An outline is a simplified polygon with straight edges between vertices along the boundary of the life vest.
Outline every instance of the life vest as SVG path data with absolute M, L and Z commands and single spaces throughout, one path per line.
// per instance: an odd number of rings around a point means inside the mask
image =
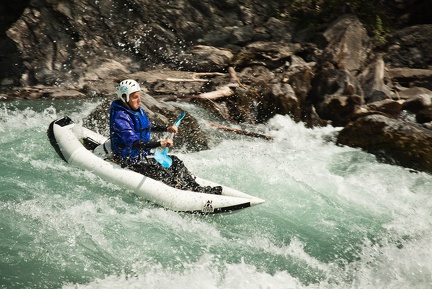
M 120 161 L 125 161 L 134 163 L 140 161 L 142 157 L 150 154 L 150 149 L 147 150 L 133 149 L 132 144 L 136 141 L 150 142 L 151 136 L 151 123 L 143 109 L 141 107 L 136 111 L 128 109 L 119 103 L 115 101 L 111 103 L 110 112 L 110 130 L 111 146 L 114 156 L 114 158 Z

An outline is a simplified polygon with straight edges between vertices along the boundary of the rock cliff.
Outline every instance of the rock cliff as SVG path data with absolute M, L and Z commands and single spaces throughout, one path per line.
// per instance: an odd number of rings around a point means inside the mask
M 167 123 L 177 115 L 176 109 L 162 100 L 183 101 L 193 100 L 230 121 L 252 123 L 264 122 L 276 114 L 286 114 L 308 126 L 325 125 L 344 126 L 337 143 L 359 147 L 378 155 L 384 155 L 407 167 L 432 172 L 430 161 L 419 164 L 419 159 L 429 154 L 425 148 L 432 146 L 428 131 L 432 126 L 432 56 L 429 48 L 432 38 L 431 1 L 413 0 L 389 0 L 380 2 L 380 9 L 384 6 L 394 29 L 388 35 L 384 45 L 377 45 L 377 36 L 357 17 L 355 7 L 345 8 L 340 17 L 328 23 L 301 28 L 294 21 L 295 10 L 289 1 L 182 0 L 173 2 L 138 0 L 74 0 L 30 0 L 17 3 L 0 3 L 0 68 L 1 99 L 50 97 L 54 98 L 99 97 L 112 98 L 115 84 L 123 78 L 135 78 L 148 89 L 146 110 L 158 121 Z M 194 149 L 206 148 L 206 142 L 199 136 L 190 147 Z M 191 130 L 199 131 L 198 124 L 191 118 Z M 92 118 L 86 123 L 95 125 L 101 123 Z M 321 0 L 307 9 L 316 9 Z

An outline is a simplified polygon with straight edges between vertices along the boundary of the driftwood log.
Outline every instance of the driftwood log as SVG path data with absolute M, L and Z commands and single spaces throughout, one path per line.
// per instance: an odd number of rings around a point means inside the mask
M 234 68 L 230 66 L 229 68 L 228 66 L 228 72 L 230 76 L 230 80 L 231 84 L 235 84 L 241 87 L 246 89 L 247 88 L 243 85 L 238 77 Z
M 201 93 L 196 95 L 185 97 L 180 97 L 174 96 L 162 98 L 159 98 L 159 101 L 182 101 L 187 102 L 192 100 L 195 99 L 214 100 L 219 98 L 232 96 L 234 93 L 232 89 L 228 86 L 222 86 L 216 90 L 208 92 Z
M 265 135 L 257 133 L 251 132 L 246 131 L 229 127 L 221 125 L 214 123 L 210 123 L 210 125 L 219 129 L 235 133 L 237 134 L 249 136 L 258 138 L 262 138 L 267 140 L 271 140 L 274 139 L 270 136 Z
M 209 92 L 201 93 L 195 96 L 192 96 L 191 99 L 197 98 L 202 99 L 215 99 L 219 98 L 232 96 L 234 93 L 232 89 L 227 85 L 225 86 L 223 86 L 214 91 Z
M 203 79 L 200 77 L 204 76 L 208 76 L 206 77 L 212 76 L 210 77 L 219 76 L 224 76 L 225 74 L 217 72 L 210 72 L 208 73 L 194 73 L 192 76 L 192 78 L 180 78 L 170 77 L 166 78 L 166 81 L 175 82 L 207 82 L 210 80 L 206 79 Z

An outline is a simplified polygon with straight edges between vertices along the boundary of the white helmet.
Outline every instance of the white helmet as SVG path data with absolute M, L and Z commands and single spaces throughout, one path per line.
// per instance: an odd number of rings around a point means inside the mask
M 128 102 L 129 100 L 129 95 L 134 92 L 142 90 L 140 89 L 140 85 L 134 80 L 130 79 L 126 79 L 126 80 L 121 81 L 117 87 L 116 92 L 118 99 L 120 99 L 125 102 Z M 126 100 L 121 96 L 126 95 Z

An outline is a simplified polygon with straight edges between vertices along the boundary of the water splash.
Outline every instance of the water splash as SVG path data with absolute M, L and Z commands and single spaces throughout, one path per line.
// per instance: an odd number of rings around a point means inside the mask
M 53 118 L 69 115 L 78 120 L 87 115 L 97 103 L 63 102 L 22 102 L 3 104 L 0 114 L 1 147 L 0 162 L 0 257 L 1 285 L 10 288 L 36 287 L 59 288 L 167 288 L 175 285 L 179 288 L 379 288 L 427 288 L 431 286 L 432 256 L 429 244 L 432 240 L 431 223 L 432 202 L 430 198 L 431 176 L 380 163 L 373 156 L 356 149 L 336 146 L 330 141 L 339 130 L 331 127 L 308 129 L 285 116 L 277 116 L 258 128 L 259 132 L 271 135 L 274 139 L 269 141 L 218 132 L 207 123 L 216 119 L 192 106 L 182 106 L 191 113 L 200 117 L 199 123 L 213 137 L 211 150 L 193 153 L 177 151 L 178 155 L 194 173 L 263 198 L 267 203 L 231 215 L 203 217 L 172 212 L 148 203 L 119 187 L 103 181 L 92 173 L 71 167 L 58 158 L 46 138 L 46 128 Z

